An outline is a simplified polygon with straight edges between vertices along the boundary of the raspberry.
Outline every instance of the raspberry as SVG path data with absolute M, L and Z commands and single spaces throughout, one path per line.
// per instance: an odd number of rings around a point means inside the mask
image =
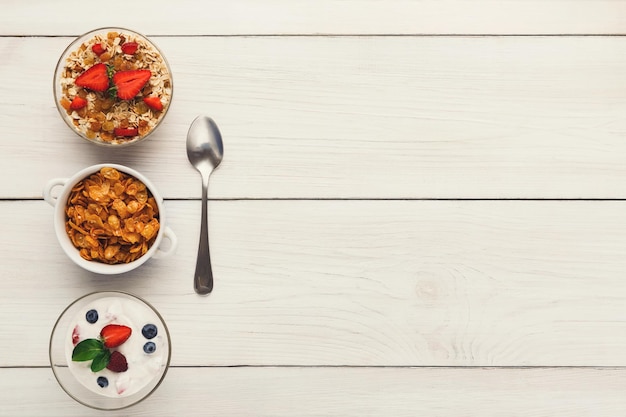
M 106 368 L 114 372 L 125 372 L 128 368 L 128 364 L 126 359 L 124 355 L 118 351 L 112 351 L 109 362 Z

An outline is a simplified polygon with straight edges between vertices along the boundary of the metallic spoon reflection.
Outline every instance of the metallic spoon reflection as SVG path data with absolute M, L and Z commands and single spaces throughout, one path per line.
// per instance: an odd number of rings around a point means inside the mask
M 221 134 L 215 122 L 207 116 L 198 116 L 192 123 L 188 132 L 186 145 L 188 158 L 191 163 L 202 176 L 202 212 L 200 236 L 194 282 L 194 288 L 197 293 L 204 295 L 210 293 L 213 288 L 213 276 L 210 257 L 208 233 L 208 214 L 207 203 L 209 178 L 214 169 L 219 166 L 223 158 L 223 146 Z

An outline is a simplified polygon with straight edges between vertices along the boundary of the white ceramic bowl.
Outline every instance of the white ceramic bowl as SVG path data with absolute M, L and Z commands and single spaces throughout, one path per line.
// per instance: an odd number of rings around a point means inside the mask
M 105 27 L 90 31 L 74 39 L 61 55 L 56 67 L 53 80 L 53 90 L 55 103 L 62 118 L 71 130 L 84 139 L 97 145 L 119 147 L 138 143 L 148 138 L 158 127 L 164 119 L 169 109 L 173 95 L 173 81 L 171 69 L 163 53 L 150 39 L 139 33 L 129 29 L 117 27 Z M 62 83 L 64 71 L 68 65 L 68 58 L 77 51 L 81 50 L 82 45 L 87 45 L 91 42 L 95 43 L 96 36 L 106 38 L 109 32 L 122 34 L 139 42 L 161 59 L 140 61 L 155 67 L 148 84 L 155 83 L 159 85 L 159 79 L 166 79 L 169 85 L 160 92 L 150 94 L 161 97 L 164 108 L 159 112 L 150 112 L 151 117 L 146 119 L 157 122 L 146 133 L 130 138 L 116 138 L 105 140 L 101 138 L 99 133 L 94 137 L 89 137 L 87 131 L 74 125 L 74 113 L 68 114 L 68 112 L 61 104 L 62 98 L 71 101 L 77 93 L 64 93 Z M 88 68 L 99 63 L 109 64 L 114 60 L 101 61 L 99 56 L 92 52 L 91 47 L 82 49 L 81 58 L 94 59 L 94 61 L 84 65 Z M 131 117 L 143 117 L 134 110 L 136 104 L 142 101 L 142 91 L 138 96 L 130 100 L 115 100 L 119 103 L 125 102 L 129 104 L 130 108 L 124 110 L 123 114 L 131 114 Z M 127 58 L 131 56 L 122 53 L 119 45 L 107 46 L 107 52 L 112 53 L 116 56 Z M 92 92 L 93 98 L 102 99 L 108 95 L 107 91 L 98 93 Z M 75 77 L 71 76 L 64 79 L 68 82 Z M 90 102 L 88 108 L 93 109 L 94 102 Z M 77 90 L 81 88 L 73 87 Z
M 101 274 L 118 274 L 130 271 L 138 267 L 151 258 L 161 258 L 171 254 L 175 251 L 177 244 L 177 238 L 171 229 L 167 226 L 163 200 L 156 188 L 144 175 L 126 166 L 115 164 L 106 163 L 91 166 L 81 170 L 69 178 L 57 178 L 49 180 L 44 187 L 43 194 L 44 200 L 54 207 L 54 228 L 60 245 L 69 258 L 78 265 L 89 271 Z M 146 253 L 137 259 L 128 263 L 108 264 L 82 258 L 70 239 L 65 229 L 66 219 L 65 209 L 68 198 L 74 185 L 93 174 L 99 172 L 102 167 L 110 167 L 131 176 L 144 183 L 154 198 L 158 206 L 160 227 L 155 240 Z M 169 242 L 169 247 L 161 246 L 165 237 Z M 54 191 L 57 187 L 61 187 L 58 197 L 54 195 Z
M 124 292 L 108 291 L 88 294 L 72 302 L 60 315 L 50 335 L 49 355 L 51 368 L 62 389 L 72 398 L 82 404 L 92 408 L 103 410 L 114 410 L 129 407 L 143 400 L 153 393 L 162 382 L 169 367 L 171 356 L 171 344 L 169 331 L 163 318 L 154 307 L 141 298 Z M 140 365 L 149 369 L 149 374 L 142 368 L 135 372 L 129 380 L 125 373 L 121 374 L 113 374 L 107 370 L 92 374 L 88 367 L 79 366 L 84 363 L 71 362 L 71 356 L 75 335 L 74 330 L 77 326 L 81 332 L 99 332 L 103 325 L 110 323 L 118 323 L 119 318 L 112 319 L 105 306 L 110 306 L 123 315 L 126 320 L 122 323 L 133 328 L 131 337 L 124 345 L 130 345 L 127 351 L 134 355 L 134 360 L 129 363 L 128 373 L 133 373 L 131 367 Z M 151 336 L 150 341 L 156 341 L 157 349 L 154 354 L 144 355 L 141 347 L 147 340 L 141 330 L 147 321 L 157 327 L 157 336 Z M 99 311 L 99 317 L 95 324 L 86 323 L 85 312 L 96 307 Z M 120 377 L 137 384 L 125 387 L 126 391 L 119 393 L 118 383 L 125 384 Z M 101 375 L 108 380 L 105 388 L 97 385 L 97 379 Z M 139 349 L 139 354 L 133 353 Z

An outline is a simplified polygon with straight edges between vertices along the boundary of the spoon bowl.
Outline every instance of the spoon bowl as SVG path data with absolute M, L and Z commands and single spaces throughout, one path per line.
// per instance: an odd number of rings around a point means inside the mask
M 187 152 L 188 158 L 192 165 L 202 174 L 202 170 L 211 170 L 216 168 L 221 162 L 223 158 L 223 144 L 220 132 L 215 122 L 210 118 L 206 116 L 198 116 L 192 123 L 188 132 L 187 139 Z M 209 167 L 204 166 L 208 164 Z
M 202 178 L 202 211 L 200 237 L 194 281 L 194 288 L 197 294 L 205 295 L 211 292 L 213 288 L 213 277 L 210 256 L 208 233 L 208 210 L 207 206 L 209 178 L 214 169 L 218 167 L 222 161 L 224 152 L 221 134 L 215 122 L 209 116 L 198 116 L 192 123 L 188 132 L 186 145 L 188 158 L 190 162 L 200 174 Z

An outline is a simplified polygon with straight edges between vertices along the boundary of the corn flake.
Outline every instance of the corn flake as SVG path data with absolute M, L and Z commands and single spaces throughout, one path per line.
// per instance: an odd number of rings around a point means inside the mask
M 66 232 L 82 258 L 109 264 L 126 263 L 134 261 L 146 253 L 154 242 L 160 228 L 158 209 L 154 198 L 141 181 L 112 167 L 104 167 L 99 171 L 82 180 L 72 188 L 66 207 Z

